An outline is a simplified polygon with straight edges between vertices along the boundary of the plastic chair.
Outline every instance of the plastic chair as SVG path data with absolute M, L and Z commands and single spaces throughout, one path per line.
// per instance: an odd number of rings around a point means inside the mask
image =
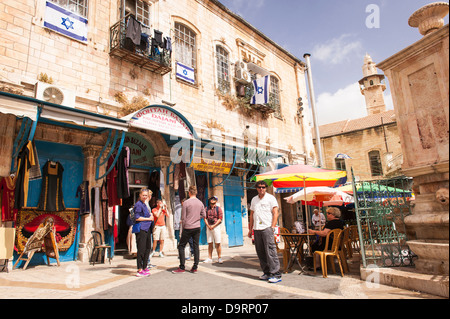
M 360 248 L 359 238 L 358 231 L 358 226 L 356 225 L 352 225 L 348 228 L 350 228 L 350 239 L 349 239 L 351 244 L 350 245 L 351 249 L 356 252 L 359 252 Z
M 340 246 L 342 241 L 342 237 L 343 231 L 340 229 L 334 229 L 329 232 L 326 237 L 326 242 L 324 251 L 314 251 L 314 273 L 316 273 L 316 260 L 315 255 L 320 255 L 323 278 L 327 278 L 327 257 L 336 257 L 338 260 L 341 272 L 343 278 L 344 274 L 342 267 L 341 255 L 339 251 Z M 330 241 L 331 237 L 333 240 L 331 249 L 328 249 Z M 332 261 L 332 266 L 335 273 L 333 258 Z
M 344 256 L 346 258 L 351 258 L 353 257 L 351 244 L 350 237 L 350 229 L 349 227 L 345 227 L 344 230 L 341 249 L 343 250 Z
M 105 253 L 107 249 L 111 250 L 109 252 L 109 263 L 111 264 L 112 257 L 111 246 L 109 245 L 103 244 L 102 238 L 101 234 L 97 231 L 92 231 L 91 233 L 93 238 L 94 246 L 91 254 L 90 261 L 94 266 L 96 264 L 94 263 L 98 260 L 99 254 L 100 253 L 102 253 L 102 260 L 104 260 L 104 251 Z

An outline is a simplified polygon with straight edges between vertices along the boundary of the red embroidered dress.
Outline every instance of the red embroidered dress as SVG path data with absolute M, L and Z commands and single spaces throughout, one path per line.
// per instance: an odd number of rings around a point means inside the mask
M 17 209 L 14 209 L 15 193 L 15 189 L 16 177 L 5 177 L 0 180 L 0 194 L 2 218 L 2 222 L 11 221 L 15 221 L 17 214 Z

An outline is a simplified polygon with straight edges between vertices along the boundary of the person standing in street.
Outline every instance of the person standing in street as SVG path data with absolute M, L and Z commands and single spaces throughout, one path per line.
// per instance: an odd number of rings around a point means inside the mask
M 265 192 L 268 186 L 265 181 L 260 181 L 256 183 L 258 195 L 253 198 L 251 202 L 250 212 L 249 229 L 248 237 L 252 239 L 252 232 L 254 232 L 254 241 L 256 250 L 260 263 L 262 269 L 264 273 L 259 279 L 266 280 L 270 283 L 276 283 L 281 282 L 280 264 L 276 248 L 274 233 L 278 218 L 278 204 L 274 196 Z
M 153 249 L 156 249 L 157 244 L 158 240 L 160 245 L 158 250 L 160 251 L 159 256 L 164 258 L 163 251 L 164 246 L 164 242 L 166 235 L 166 230 L 165 217 L 168 216 L 167 211 L 167 207 L 160 198 L 156 202 L 157 206 L 152 211 L 153 216 L 155 221 L 155 224 L 153 232 Z M 151 257 L 152 257 L 154 253 L 152 250 Z
M 151 198 L 152 192 L 147 189 L 141 189 L 139 196 L 139 199 L 134 206 L 136 222 L 137 225 L 133 226 L 133 227 L 137 226 L 141 229 L 136 233 L 137 255 L 137 265 L 138 271 L 136 276 L 141 277 L 145 277 L 150 275 L 148 267 L 149 256 L 151 251 L 152 239 L 151 234 L 152 224 L 154 219 L 148 208 L 145 202 Z
M 201 201 L 196 197 L 197 193 L 197 188 L 194 186 L 189 186 L 189 199 L 184 202 L 182 207 L 181 222 L 182 232 L 180 242 L 178 246 L 180 265 L 178 269 L 172 272 L 176 274 L 185 272 L 185 248 L 191 236 L 193 238 L 194 254 L 194 264 L 190 271 L 192 273 L 196 273 L 198 268 L 200 254 L 199 250 L 200 224 L 201 219 L 206 217 L 205 207 Z
M 214 196 L 209 199 L 209 206 L 206 212 L 206 216 L 204 220 L 207 228 L 206 230 L 208 246 L 208 258 L 203 263 L 211 263 L 214 246 L 215 243 L 219 264 L 223 263 L 221 256 L 221 232 L 220 225 L 223 219 L 223 212 L 221 208 L 217 204 L 218 198 Z

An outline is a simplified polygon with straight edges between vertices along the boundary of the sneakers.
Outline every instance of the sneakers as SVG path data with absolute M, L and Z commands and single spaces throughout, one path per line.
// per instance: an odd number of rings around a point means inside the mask
M 270 279 L 271 278 L 270 275 L 264 274 L 258 278 L 261 280 L 262 280 L 266 281 Z
M 268 279 L 268 282 L 271 283 L 277 283 L 282 281 L 282 279 L 277 277 L 272 277 Z
M 202 262 L 204 263 L 212 263 L 212 259 L 208 258 L 207 259 Z
M 223 264 L 223 259 L 221 258 L 219 258 L 218 261 L 219 264 Z
M 193 274 L 197 273 L 198 270 L 195 268 L 196 269 L 192 268 L 190 271 L 190 273 L 194 273 Z
M 164 257 L 163 252 L 160 252 L 159 257 L 163 258 Z
M 180 268 L 177 269 L 171 272 L 174 274 L 180 274 L 185 272 L 185 270 Z
M 150 275 L 150 272 L 149 274 L 148 269 L 144 270 L 143 270 L 137 273 L 136 276 L 137 277 L 146 277 Z

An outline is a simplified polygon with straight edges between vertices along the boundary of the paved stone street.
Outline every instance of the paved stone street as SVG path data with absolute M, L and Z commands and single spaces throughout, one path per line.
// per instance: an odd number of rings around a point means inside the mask
M 435 299 L 439 297 L 382 285 L 367 284 L 359 279 L 359 263 L 356 257 L 350 264 L 350 273 L 343 277 L 338 273 L 325 278 L 319 272 L 316 276 L 300 274 L 299 268 L 294 267 L 294 271 L 283 275 L 282 283 L 272 284 L 258 279 L 261 273 L 253 245 L 223 249 L 224 263 L 200 264 L 198 274 L 187 273 L 174 275 L 170 272 L 178 266 L 177 255 L 173 252 L 167 254 L 165 258 L 153 257 L 151 262 L 157 266 L 151 270 L 151 276 L 144 278 L 135 278 L 136 260 L 116 256 L 111 264 L 98 264 L 94 266 L 77 262 L 62 263 L 61 267 L 43 265 L 30 267 L 25 270 L 17 269 L 7 273 L 0 273 L 0 288 L 2 292 L 0 298 L 27 299 L 41 298 L 56 299 L 81 299 L 85 298 L 116 299 L 218 299 L 340 299 Z M 204 246 L 201 251 L 201 260 L 205 259 L 207 253 Z M 193 262 L 188 260 L 185 267 L 189 270 Z

